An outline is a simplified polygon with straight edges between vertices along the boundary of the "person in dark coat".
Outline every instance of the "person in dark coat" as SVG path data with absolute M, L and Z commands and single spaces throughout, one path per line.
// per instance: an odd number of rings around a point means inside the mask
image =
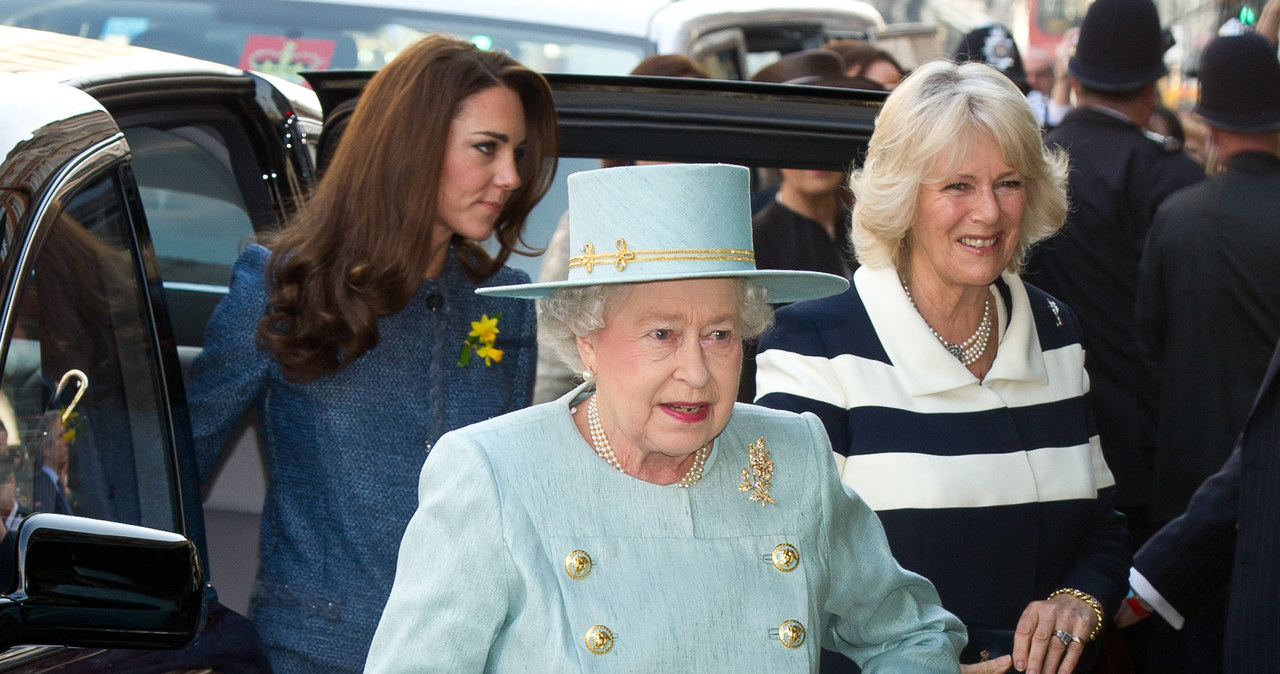
M 1202 56 L 1200 100 L 1196 112 L 1204 119 L 1222 171 L 1211 179 L 1173 194 L 1158 210 L 1140 268 L 1138 308 L 1144 358 L 1154 377 L 1157 404 L 1156 447 L 1152 495 L 1152 519 L 1165 522 L 1181 514 L 1190 500 L 1194 512 L 1167 527 L 1148 544 L 1134 582 L 1143 598 L 1152 594 L 1142 579 L 1147 568 L 1158 574 L 1157 591 L 1176 597 L 1167 622 L 1180 633 L 1157 621 L 1136 630 L 1134 659 L 1150 671 L 1163 671 L 1198 658 L 1202 663 L 1194 671 L 1260 671 L 1235 648 L 1224 669 L 1217 669 L 1223 647 L 1223 590 L 1229 578 L 1226 566 L 1237 534 L 1214 530 L 1204 518 L 1212 518 L 1216 526 L 1235 527 L 1235 512 L 1240 463 L 1237 456 L 1192 499 L 1197 486 L 1224 464 L 1245 425 L 1280 332 L 1280 199 L 1280 156 L 1276 132 L 1280 127 L 1280 67 L 1273 45 L 1257 33 L 1216 39 Z M 1195 565 L 1194 571 L 1166 570 L 1155 561 L 1192 542 L 1179 564 Z M 1256 622 L 1254 617 L 1237 618 L 1234 606 L 1225 620 Z M 1194 598 L 1183 593 L 1192 586 L 1198 591 Z M 1260 451 L 1274 453 L 1274 442 Z M 1184 622 L 1180 611 L 1194 611 Z M 1227 635 L 1245 626 L 1228 626 Z M 1247 517 L 1241 501 L 1240 522 Z
M 1046 138 L 1047 144 L 1067 149 L 1072 167 L 1069 179 L 1070 209 L 1062 231 L 1033 250 L 1024 278 L 1074 308 L 1083 327 L 1092 402 L 1103 451 L 1117 481 L 1117 503 L 1139 542 L 1149 536 L 1148 515 L 1152 413 L 1138 356 L 1135 308 L 1138 262 L 1156 208 L 1169 194 L 1204 178 L 1203 169 L 1181 151 L 1172 151 L 1142 130 L 1157 102 L 1155 83 L 1168 72 L 1161 58 L 1166 48 L 1156 8 L 1150 0 L 1099 0 L 1090 6 L 1082 25 L 1077 50 L 1069 62 L 1078 106 Z
M 1158 384 L 1156 442 L 1152 495 L 1152 520 L 1163 523 L 1181 514 L 1198 485 L 1223 464 L 1244 424 L 1280 331 L 1280 166 L 1276 132 L 1280 127 L 1280 66 L 1270 42 L 1255 33 L 1216 39 L 1202 56 L 1201 95 L 1196 111 L 1204 120 L 1222 172 L 1167 199 L 1157 212 L 1141 263 L 1138 290 L 1139 324 L 1144 354 Z
M 1154 611 L 1178 628 L 1184 619 L 1213 606 L 1216 597 L 1229 593 L 1223 665 L 1224 672 L 1280 672 L 1280 604 L 1280 515 L 1280 388 L 1277 384 L 1280 348 L 1273 355 L 1247 424 L 1226 464 L 1196 491 L 1185 514 L 1163 527 L 1138 552 L 1129 578 L 1135 592 L 1117 614 L 1117 625 L 1124 627 Z
M 38 456 L 40 467 L 33 475 L 32 488 L 32 510 L 38 512 L 50 512 L 67 515 L 74 514 L 67 494 L 66 477 L 70 455 L 69 444 L 64 423 L 58 412 L 54 411 L 47 414 L 44 421 L 46 430 L 40 441 Z
M 780 169 L 780 182 L 766 201 L 753 210 L 753 239 L 757 252 L 757 267 L 763 269 L 819 271 L 849 278 L 856 266 L 848 236 L 848 196 L 845 172 L 839 171 Z M 881 88 L 865 78 L 853 78 L 844 74 L 844 64 L 838 53 L 824 48 L 791 53 L 755 74 L 754 81 L 827 86 L 858 86 L 852 82 L 862 82 L 862 88 Z M 746 403 L 750 398 L 739 398 Z

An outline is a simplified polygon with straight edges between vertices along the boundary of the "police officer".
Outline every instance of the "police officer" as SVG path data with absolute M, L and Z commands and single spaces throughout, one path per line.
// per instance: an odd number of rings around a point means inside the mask
M 1276 563 L 1274 521 L 1277 499 L 1275 435 L 1267 436 L 1262 419 L 1275 417 L 1275 386 L 1258 393 L 1280 333 L 1280 151 L 1280 67 L 1274 45 L 1256 33 L 1215 39 L 1204 51 L 1200 71 L 1200 96 L 1196 111 L 1207 124 L 1211 150 L 1223 170 L 1208 180 L 1174 194 L 1157 211 L 1140 268 L 1138 303 L 1142 342 L 1159 385 L 1152 513 L 1159 520 L 1169 520 L 1188 508 L 1188 514 L 1163 529 L 1138 554 L 1132 579 L 1136 594 L 1165 618 L 1144 626 L 1146 647 L 1133 655 L 1144 671 L 1167 671 L 1175 666 L 1198 672 L 1276 671 L 1280 664 L 1274 646 L 1280 612 L 1280 564 Z M 1244 429 L 1249 428 L 1238 458 L 1196 492 L 1198 485 L 1221 467 Z M 1220 653 L 1224 631 L 1221 598 L 1230 583 L 1225 668 Z
M 1135 302 L 1138 266 L 1145 238 L 1158 205 L 1172 192 L 1203 179 L 1203 170 L 1188 156 L 1142 130 L 1157 102 L 1156 82 L 1168 72 L 1162 57 L 1167 48 L 1155 5 L 1149 0 L 1098 0 L 1089 8 L 1082 24 L 1076 53 L 1068 62 L 1078 106 L 1045 139 L 1068 150 L 1071 162 L 1069 185 L 1070 208 L 1064 228 L 1032 253 L 1025 278 L 1075 308 L 1083 328 L 1094 413 L 1104 455 L 1116 478 L 1118 507 L 1126 514 L 1138 543 L 1151 533 L 1147 523 L 1150 490 L 1151 402 L 1137 353 Z

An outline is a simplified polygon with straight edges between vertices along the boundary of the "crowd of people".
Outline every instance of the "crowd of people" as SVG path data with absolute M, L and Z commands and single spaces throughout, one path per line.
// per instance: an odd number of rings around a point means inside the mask
M 906 70 L 890 54 L 848 39 L 784 57 L 754 80 L 888 90 L 862 165 L 846 173 L 782 170 L 767 192 L 744 166 L 676 164 L 609 165 L 569 176 L 569 206 L 537 282 L 504 265 L 557 167 L 556 117 L 547 81 L 505 55 L 444 36 L 427 36 L 372 77 L 314 195 L 291 225 L 244 250 L 194 368 L 189 396 L 202 478 L 208 480 L 243 413 L 257 410 L 269 479 L 252 616 L 276 671 L 579 671 L 1068 672 L 1271 671 L 1280 665 L 1266 639 L 1280 636 L 1280 496 L 1276 495 L 1280 293 L 1280 146 L 1280 0 L 1269 1 L 1256 34 L 1217 37 L 1204 51 L 1197 113 L 1207 129 L 1205 164 L 1148 127 L 1157 114 L 1166 40 L 1152 0 L 1095 0 L 1070 53 L 1020 52 L 1002 25 L 968 34 L 953 55 Z M 691 60 L 667 55 L 642 63 L 638 73 L 704 77 Z

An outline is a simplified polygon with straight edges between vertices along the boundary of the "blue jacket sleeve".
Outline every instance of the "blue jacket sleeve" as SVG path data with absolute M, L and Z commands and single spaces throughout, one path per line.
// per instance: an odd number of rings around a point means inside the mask
M 1087 531 L 1080 542 L 1074 563 L 1068 570 L 1062 582 L 1062 588 L 1074 588 L 1093 595 L 1101 604 L 1107 617 L 1114 616 L 1128 589 L 1127 575 L 1133 554 L 1133 541 L 1123 514 L 1116 510 L 1116 486 L 1110 485 L 1099 489 L 1090 513 Z M 1081 327 L 1078 318 L 1072 309 L 1064 304 L 1059 304 L 1063 319 L 1075 334 L 1074 341 L 1082 342 Z M 1087 426 L 1093 436 L 1095 461 L 1105 461 L 1102 452 L 1096 445 L 1099 441 L 1091 405 L 1084 405 L 1084 411 L 1087 416 Z M 1086 388 L 1086 399 L 1090 395 Z
M 1144 544 L 1135 556 L 1134 566 L 1171 605 L 1183 615 L 1194 614 L 1210 600 L 1218 596 L 1230 581 L 1236 546 L 1240 488 L 1241 452 L 1238 447 L 1220 471 L 1206 480 L 1194 495 L 1185 513 L 1166 525 Z
M 229 293 L 217 306 L 206 327 L 204 350 L 193 364 L 188 394 L 200 483 L 207 482 L 228 438 L 263 389 L 272 361 L 270 356 L 257 348 L 255 338 L 258 320 L 263 316 L 267 302 L 265 274 L 269 251 L 260 245 L 251 245 L 241 255 L 233 267 Z
M 1132 538 L 1126 526 L 1124 515 L 1115 510 L 1115 487 L 1100 489 L 1092 511 L 1089 530 L 1080 544 L 1075 563 L 1063 581 L 1063 587 L 1075 588 L 1093 595 L 1102 605 L 1107 616 L 1113 616 L 1127 592 L 1127 571 L 1132 555 Z

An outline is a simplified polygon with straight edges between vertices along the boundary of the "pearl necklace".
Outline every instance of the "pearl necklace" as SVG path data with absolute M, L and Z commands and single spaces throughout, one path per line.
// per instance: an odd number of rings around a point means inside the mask
M 596 400 L 594 393 L 588 401 L 587 410 L 587 421 L 591 444 L 596 453 L 611 466 L 620 472 L 626 474 L 616 456 L 600 422 Z M 706 461 L 709 455 L 709 444 L 701 447 L 696 450 L 693 462 L 686 474 L 677 484 L 678 487 L 687 488 L 701 480 Z
M 993 315 L 990 292 L 988 292 L 984 301 L 983 317 L 974 333 L 967 339 L 962 342 L 956 343 L 949 342 L 939 334 L 925 321 L 926 325 L 935 338 L 963 365 L 967 367 L 978 361 L 989 348 L 989 339 Z M 901 284 L 912 307 L 919 313 L 909 288 L 905 280 L 900 279 Z

